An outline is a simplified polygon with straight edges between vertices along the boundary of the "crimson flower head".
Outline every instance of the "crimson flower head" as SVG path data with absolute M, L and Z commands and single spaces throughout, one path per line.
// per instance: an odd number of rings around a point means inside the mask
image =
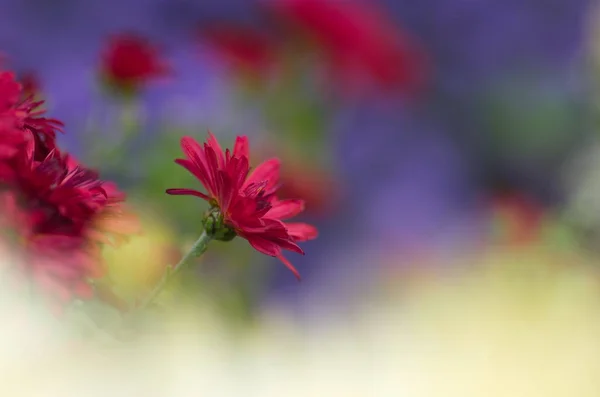
M 424 72 L 426 66 L 423 54 L 409 35 L 393 23 L 381 9 L 371 2 L 365 1 L 303 0 L 264 0 L 266 10 L 286 27 L 306 38 L 316 46 L 325 62 L 325 66 L 330 78 L 343 90 L 376 88 L 380 90 L 392 89 L 410 93 L 421 88 L 425 78 Z
M 23 86 L 17 82 L 14 72 L 0 71 L 0 132 L 3 136 L 0 140 L 0 160 L 14 155 L 17 149 L 32 140 L 35 144 L 33 148 L 36 159 L 41 159 L 56 147 L 56 131 L 62 131 L 62 122 L 54 119 L 42 117 L 45 112 L 41 107 L 45 101 L 35 101 L 31 95 L 25 96 L 23 90 Z
M 76 296 L 83 298 L 90 297 L 94 289 L 88 280 L 103 276 L 103 266 L 99 253 L 99 244 L 118 241 L 120 232 L 130 233 L 133 228 L 124 228 L 126 218 L 121 206 L 124 196 L 115 190 L 114 186 L 99 179 L 97 173 L 80 164 L 67 154 L 59 149 L 56 143 L 56 131 L 60 131 L 62 123 L 56 120 L 43 117 L 42 101 L 35 101 L 31 95 L 24 95 L 23 86 L 16 81 L 13 73 L 0 71 L 0 241 L 0 249 L 7 246 L 17 252 L 20 274 L 28 281 L 36 281 L 43 291 L 49 293 L 62 304 Z
M 13 164 L 14 170 L 0 172 L 0 178 L 6 190 L 3 197 L 3 208 L 14 218 L 13 227 L 22 243 L 21 248 L 25 256 L 23 260 L 25 271 L 31 275 L 44 290 L 64 303 L 74 296 L 84 298 L 93 295 L 88 280 L 104 276 L 105 270 L 98 251 L 99 244 L 112 242 L 108 234 L 134 232 L 124 227 L 121 206 L 124 196 L 115 190 L 112 185 L 99 179 L 97 173 L 83 167 L 69 156 L 54 150 L 42 161 L 35 161 L 32 150 L 26 150 L 19 153 Z M 116 223 L 112 229 L 108 227 L 110 218 Z
M 136 92 L 149 82 L 168 73 L 169 68 L 166 63 L 161 57 L 157 48 L 149 41 L 139 36 L 132 34 L 120 34 L 110 38 L 102 54 L 100 70 L 101 75 L 112 88 L 116 88 L 119 92 L 130 94 Z
M 221 231 L 215 238 L 226 241 L 237 235 L 247 240 L 253 248 L 262 253 L 279 259 L 300 279 L 299 273 L 282 254 L 282 249 L 304 254 L 298 243 L 316 238 L 318 233 L 314 226 L 303 223 L 290 223 L 285 221 L 301 213 L 304 209 L 304 201 L 299 199 L 290 199 L 280 200 L 278 197 L 280 161 L 275 158 L 266 161 L 251 171 L 249 165 L 249 146 L 246 136 L 238 136 L 233 151 L 223 151 L 215 137 L 210 132 L 207 140 L 202 146 L 191 137 L 182 138 L 181 145 L 186 158 L 174 160 L 195 176 L 206 189 L 206 193 L 191 189 L 168 189 L 166 193 L 174 195 L 192 195 L 206 200 L 211 206 L 207 216 L 218 216 L 216 222 L 224 225 L 225 231 Z M 206 230 L 214 235 L 214 230 Z
M 94 215 L 109 204 L 110 197 L 103 187 L 104 182 L 100 180 L 97 173 L 81 166 L 69 156 L 61 154 L 57 150 L 53 150 L 43 161 L 36 161 L 33 157 L 33 151 L 25 151 L 15 163 L 15 168 L 12 173 L 0 173 L 0 178 L 19 192 L 30 217 L 29 226 L 34 233 L 60 232 L 64 234 L 80 235 L 88 226 Z

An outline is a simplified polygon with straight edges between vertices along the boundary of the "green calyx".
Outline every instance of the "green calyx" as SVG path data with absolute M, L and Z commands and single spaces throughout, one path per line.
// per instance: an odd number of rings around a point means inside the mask
M 224 223 L 223 215 L 218 207 L 211 207 L 205 214 L 202 223 L 205 231 L 212 239 L 220 241 L 230 241 L 234 239 L 237 235 L 235 231 Z

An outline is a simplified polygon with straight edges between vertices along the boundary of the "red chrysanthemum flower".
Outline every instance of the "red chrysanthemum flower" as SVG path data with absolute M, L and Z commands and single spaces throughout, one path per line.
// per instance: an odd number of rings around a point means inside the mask
M 426 66 L 422 51 L 416 47 L 412 38 L 387 18 L 384 11 L 378 9 L 376 5 L 367 2 L 349 1 L 342 2 L 330 0 L 265 0 L 266 9 L 286 26 L 290 26 L 313 41 L 321 51 L 329 70 L 329 78 L 344 89 L 361 89 L 374 86 L 380 89 L 392 89 L 413 92 L 422 87 L 425 77 Z
M 169 69 L 166 63 L 161 57 L 157 48 L 150 42 L 139 36 L 132 34 L 122 34 L 111 37 L 107 45 L 102 54 L 101 65 L 101 74 L 111 87 L 116 88 L 121 92 L 126 93 L 133 93 L 137 91 L 150 81 L 156 78 L 163 76 L 168 73 Z
M 218 25 L 207 29 L 200 30 L 200 39 L 208 44 L 223 61 L 237 73 L 243 76 L 249 76 L 255 78 L 263 78 L 272 72 L 278 60 L 278 44 L 267 35 L 260 32 L 260 31 L 240 26 L 222 25 Z
M 90 296 L 92 288 L 88 280 L 100 277 L 104 270 L 99 254 L 99 244 L 116 240 L 122 236 L 107 238 L 105 233 L 128 233 L 132 228 L 117 229 L 126 224 L 121 204 L 125 197 L 111 185 L 99 180 L 96 173 L 80 165 L 70 156 L 59 151 L 55 142 L 56 132 L 62 124 L 56 120 L 40 117 L 43 113 L 40 107 L 44 101 L 34 101 L 31 96 L 23 98 L 22 86 L 15 80 L 14 74 L 0 71 L 0 209 L 1 245 L 16 253 L 23 275 L 39 284 L 45 292 L 54 292 L 53 296 L 60 302 L 74 296 L 85 298 Z
M 28 96 L 23 99 L 23 87 L 17 81 L 14 74 L 10 72 L 0 72 L 0 130 L 3 137 L 0 141 L 0 158 L 10 157 L 16 153 L 16 148 L 23 145 L 32 139 L 35 144 L 34 152 L 37 159 L 41 159 L 56 147 L 56 131 L 62 131 L 63 124 L 57 120 L 49 118 L 41 117 L 45 112 L 41 107 L 44 102 L 34 100 L 32 96 Z
M 80 234 L 81 229 L 90 217 L 98 211 L 108 200 L 96 173 L 76 166 L 72 163 L 67 155 L 63 155 L 54 149 L 43 161 L 34 161 L 32 150 L 23 152 L 15 162 L 15 167 L 11 175 L 5 174 L 1 176 L 3 181 L 19 192 L 30 216 L 30 228 L 37 233 L 45 233 L 49 231 L 56 231 Z
M 184 167 L 198 179 L 207 191 L 207 194 L 191 189 L 168 189 L 166 193 L 176 195 L 192 195 L 208 201 L 213 208 L 218 208 L 223 218 L 224 225 L 237 235 L 245 239 L 258 251 L 264 254 L 278 258 L 299 278 L 299 273 L 288 260 L 283 257 L 282 249 L 305 254 L 296 243 L 316 238 L 318 233 L 314 226 L 303 223 L 288 223 L 283 221 L 298 215 L 304 210 L 304 201 L 295 199 L 279 200 L 276 195 L 279 184 L 279 175 L 280 163 L 278 159 L 267 160 L 251 172 L 249 166 L 249 150 L 247 138 L 243 136 L 237 138 L 232 154 L 228 148 L 224 153 L 216 139 L 210 132 L 207 142 L 202 146 L 190 137 L 182 138 L 181 143 L 186 159 L 177 159 L 176 163 Z
M 34 161 L 31 151 L 22 151 L 22 157 L 13 163 L 18 167 L 9 175 L 1 175 L 7 191 L 5 198 L 5 208 L 13 208 L 12 213 L 19 215 L 13 224 L 24 255 L 23 263 L 27 274 L 42 282 L 44 289 L 49 290 L 51 286 L 61 286 L 55 289 L 62 301 L 70 290 L 69 296 L 87 297 L 89 287 L 83 287 L 89 280 L 103 276 L 104 268 L 99 256 L 98 243 L 113 242 L 105 233 L 117 233 L 117 238 L 134 231 L 120 205 L 125 196 L 115 191 L 113 186 L 100 180 L 95 172 L 85 169 L 68 156 L 53 151 L 42 161 Z

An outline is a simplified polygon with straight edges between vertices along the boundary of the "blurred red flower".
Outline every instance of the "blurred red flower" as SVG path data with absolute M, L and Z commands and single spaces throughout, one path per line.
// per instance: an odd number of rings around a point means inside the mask
M 145 85 L 152 80 L 165 75 L 169 72 L 169 68 L 166 63 L 161 57 L 157 48 L 149 41 L 139 36 L 132 34 L 121 34 L 110 37 L 106 47 L 102 52 L 100 69 L 101 75 L 112 88 L 116 88 L 119 92 L 129 94 L 135 93 Z
M 46 110 L 40 109 L 44 101 L 34 101 L 31 95 L 22 100 L 22 85 L 16 81 L 14 73 L 8 72 L 0 72 L 0 128 L 3 138 L 0 142 L 0 159 L 14 155 L 17 148 L 24 145 L 32 139 L 35 145 L 31 148 L 37 159 L 41 159 L 56 147 L 55 140 L 57 131 L 62 131 L 63 124 L 58 120 L 42 117 Z
M 316 45 L 325 61 L 328 72 L 328 81 L 334 81 L 343 90 L 362 90 L 372 88 L 380 90 L 395 90 L 413 93 L 422 88 L 427 76 L 427 65 L 424 54 L 410 35 L 390 20 L 384 11 L 373 2 L 318 0 L 264 0 L 266 10 L 285 26 L 290 28 Z
M 239 26 L 222 24 L 199 30 L 200 40 L 208 44 L 212 51 L 236 73 L 243 77 L 260 78 L 265 78 L 269 73 L 273 72 L 278 60 L 278 44 L 270 36 L 255 29 Z
M 539 239 L 545 212 L 542 206 L 531 198 L 521 193 L 515 192 L 503 192 L 495 195 L 491 201 L 491 209 L 496 221 L 496 225 L 500 226 L 500 237 L 505 243 L 518 245 L 532 243 Z
M 314 167 L 303 170 L 297 167 L 287 167 L 282 171 L 281 178 L 281 186 L 278 192 L 281 197 L 302 197 L 306 203 L 306 211 L 317 215 L 325 215 L 334 209 L 338 199 L 338 188 L 337 183 L 334 177 L 319 169 Z
M 79 236 L 89 225 L 90 220 L 110 202 L 111 198 L 103 187 L 103 181 L 99 180 L 96 172 L 81 167 L 67 155 L 61 154 L 54 149 L 43 161 L 34 161 L 32 151 L 23 151 L 15 162 L 16 168 L 11 175 L 0 175 L 5 182 L 18 191 L 30 217 L 29 227 L 35 233 L 54 233 L 58 232 Z
M 97 174 L 78 165 L 66 155 L 62 155 L 53 150 L 47 158 L 39 162 L 30 157 L 14 162 L 20 166 L 10 176 L 0 175 L 8 191 L 5 195 L 3 209 L 11 213 L 14 220 L 13 229 L 20 243 L 12 245 L 22 251 L 22 262 L 26 274 L 30 274 L 48 292 L 54 291 L 62 303 L 76 296 L 82 298 L 92 295 L 89 280 L 104 276 L 104 267 L 98 251 L 98 243 L 110 242 L 110 238 L 105 236 L 105 232 L 131 233 L 135 231 L 132 227 L 119 229 L 99 228 L 99 219 L 114 217 L 118 227 L 126 223 L 118 216 L 124 213 L 120 205 L 124 197 L 104 188 L 104 183 L 97 178 Z
M 59 121 L 40 117 L 45 111 L 39 109 L 44 101 L 33 101 L 31 95 L 23 100 L 22 86 L 16 82 L 14 74 L 0 71 L 0 192 L 0 225 L 2 229 L 2 247 L 12 247 L 20 258 L 18 262 L 24 276 L 37 282 L 44 291 L 54 291 L 53 297 L 64 303 L 73 296 L 90 297 L 92 290 L 88 280 L 102 276 L 103 266 L 99 258 L 98 243 L 104 242 L 103 232 L 117 230 L 108 228 L 97 219 L 117 219 L 123 224 L 121 217 L 125 212 L 120 208 L 125 196 L 115 190 L 113 186 L 98 179 L 97 173 L 82 166 L 67 154 L 60 151 L 55 142 L 56 132 L 62 125 Z M 129 232 L 131 228 L 122 231 Z
M 264 254 L 278 258 L 300 279 L 299 273 L 288 260 L 283 257 L 282 249 L 305 254 L 296 243 L 316 238 L 318 233 L 314 226 L 303 223 L 287 223 L 282 221 L 292 218 L 304 210 L 304 200 L 279 200 L 276 195 L 279 185 L 279 177 L 280 163 L 278 159 L 267 160 L 251 172 L 249 166 L 249 147 L 247 138 L 243 136 L 237 137 L 232 154 L 228 148 L 224 153 L 215 137 L 210 132 L 207 141 L 202 147 L 192 137 L 184 137 L 181 142 L 186 159 L 177 159 L 176 163 L 184 167 L 198 179 L 207 190 L 207 194 L 191 189 L 168 189 L 166 193 L 176 195 L 190 195 L 202 198 L 210 203 L 212 208 L 218 208 L 222 215 L 224 224 L 239 236 L 245 239 L 258 251 Z
M 306 204 L 305 212 L 313 215 L 324 216 L 335 210 L 340 198 L 340 186 L 335 176 L 331 173 L 329 168 L 314 161 L 310 162 L 297 150 L 290 147 L 286 148 L 284 144 L 277 147 L 265 147 L 257 153 L 257 157 L 262 158 L 266 158 L 270 157 L 272 153 L 280 153 L 284 163 L 280 173 L 280 185 L 278 192 L 278 197 L 302 197 Z

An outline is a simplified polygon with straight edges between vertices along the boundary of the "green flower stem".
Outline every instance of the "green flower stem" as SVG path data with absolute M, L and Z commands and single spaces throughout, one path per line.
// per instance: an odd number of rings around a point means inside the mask
M 116 137 L 117 141 L 108 145 L 100 145 L 100 158 L 104 164 L 110 164 L 112 168 L 117 170 L 124 167 L 123 159 L 127 157 L 122 153 L 130 151 L 131 142 L 137 135 L 140 131 L 140 125 L 141 109 L 136 99 L 131 98 L 121 99 L 117 104 L 119 112 L 118 121 L 118 127 L 119 135 Z M 115 150 L 116 146 L 120 150 Z
M 123 164 L 123 153 L 128 151 L 131 142 L 139 133 L 141 129 L 141 125 L 142 109 L 138 101 L 134 98 L 117 98 L 107 103 L 102 102 L 98 105 L 94 104 L 89 116 L 86 129 L 86 137 L 89 141 L 89 152 L 87 155 L 90 161 L 97 166 L 102 164 L 105 169 L 108 165 L 112 171 L 122 168 Z M 106 116 L 106 109 L 108 109 L 111 118 L 111 126 L 107 126 L 103 120 Z M 109 128 L 116 132 L 112 135 L 107 137 L 106 132 L 102 130 Z M 107 94 L 102 92 L 97 95 L 102 99 Z M 104 113 L 99 110 L 104 107 Z M 116 125 L 112 125 L 113 121 Z
M 137 99 L 133 98 L 122 101 L 121 108 L 120 120 L 122 132 L 123 143 L 127 142 L 138 134 L 140 130 L 140 119 L 142 116 L 142 109 Z
M 191 248 L 174 267 L 168 267 L 160 281 L 142 303 L 138 307 L 138 309 L 146 309 L 160 293 L 165 285 L 169 282 L 171 278 L 183 268 L 187 266 L 193 259 L 202 255 L 208 249 L 208 243 L 212 240 L 212 236 L 211 237 L 205 230 Z

